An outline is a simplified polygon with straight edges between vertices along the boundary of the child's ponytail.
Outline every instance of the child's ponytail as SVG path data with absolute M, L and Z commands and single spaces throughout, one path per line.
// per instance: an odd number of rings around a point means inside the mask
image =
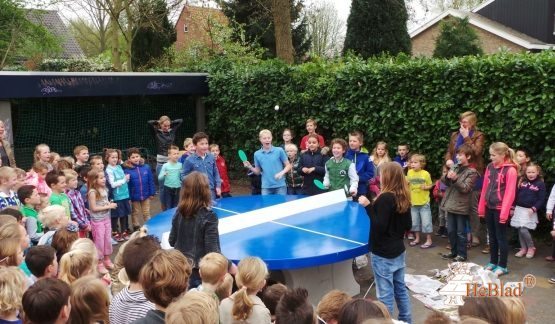
M 268 270 L 266 264 L 259 257 L 247 257 L 239 262 L 236 278 L 237 283 L 240 289 L 236 294 L 233 302 L 232 313 L 234 319 L 239 320 L 246 320 L 252 311 L 254 304 L 248 294 L 254 294 L 264 287 L 265 283 L 265 280 L 268 274 Z
M 233 305 L 232 310 L 232 315 L 235 320 L 246 320 L 249 316 L 251 312 L 254 305 L 250 297 L 248 296 L 247 287 L 243 286 L 236 294 Z
M 515 151 L 511 148 L 508 148 L 508 156 L 510 160 L 515 167 L 518 174 L 520 171 L 521 167 L 517 160 L 516 159 L 516 155 Z

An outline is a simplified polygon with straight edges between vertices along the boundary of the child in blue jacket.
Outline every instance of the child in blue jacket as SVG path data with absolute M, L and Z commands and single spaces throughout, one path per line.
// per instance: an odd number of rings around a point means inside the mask
M 125 174 L 129 176 L 128 188 L 132 206 L 132 221 L 134 230 L 138 230 L 142 224 L 150 218 L 150 200 L 154 197 L 156 193 L 153 176 L 150 166 L 145 164 L 141 157 L 140 152 L 137 148 L 132 148 L 127 151 L 128 160 L 123 165 Z M 139 216 L 142 210 L 142 221 L 139 223 Z
M 368 154 L 361 151 L 363 143 L 363 137 L 362 133 L 358 131 L 354 131 L 349 134 L 349 149 L 346 153 L 344 157 L 350 160 L 355 164 L 356 171 L 359 178 L 359 182 L 357 192 L 357 197 L 363 195 L 367 195 L 369 188 L 369 180 L 373 178 L 374 174 L 374 168 L 372 162 L 370 162 Z

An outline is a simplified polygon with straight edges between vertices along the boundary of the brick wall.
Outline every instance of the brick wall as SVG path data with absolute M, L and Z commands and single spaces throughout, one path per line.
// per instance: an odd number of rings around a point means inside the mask
M 498 52 L 501 48 L 505 47 L 511 52 L 523 52 L 527 50 L 525 48 L 500 37 L 487 31 L 471 25 L 477 34 L 482 48 L 485 54 L 492 54 Z M 423 56 L 432 57 L 435 47 L 435 42 L 440 33 L 439 22 L 412 38 L 412 56 Z
M 186 5 L 182 11 L 176 25 L 176 41 L 175 45 L 176 49 L 185 49 L 193 43 L 196 42 L 201 42 L 211 47 L 210 31 L 214 24 L 217 23 L 227 25 L 228 21 L 224 14 L 219 9 L 192 6 Z

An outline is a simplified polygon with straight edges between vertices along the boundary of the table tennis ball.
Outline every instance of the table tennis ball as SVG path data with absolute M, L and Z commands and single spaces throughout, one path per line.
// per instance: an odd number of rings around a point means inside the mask
M 275 105 L 274 110 L 277 111 L 280 109 L 279 105 Z

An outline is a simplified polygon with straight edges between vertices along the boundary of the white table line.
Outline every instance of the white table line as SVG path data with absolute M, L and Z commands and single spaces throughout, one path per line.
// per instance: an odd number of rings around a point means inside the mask
M 221 235 L 259 225 L 305 212 L 318 208 L 329 206 L 338 203 L 346 202 L 345 192 L 341 189 L 301 199 L 286 202 L 242 213 L 237 214 L 220 219 L 218 227 Z
M 288 224 L 275 221 L 270 221 L 270 223 L 274 223 L 275 224 L 284 226 L 312 233 L 337 239 L 356 244 L 357 244 L 362 246 L 366 244 L 356 241 L 351 240 L 333 235 L 316 231 L 296 226 Z
M 212 209 L 215 209 L 231 213 L 237 215 L 241 214 L 241 213 L 226 209 L 220 207 L 216 207 L 212 206 Z

